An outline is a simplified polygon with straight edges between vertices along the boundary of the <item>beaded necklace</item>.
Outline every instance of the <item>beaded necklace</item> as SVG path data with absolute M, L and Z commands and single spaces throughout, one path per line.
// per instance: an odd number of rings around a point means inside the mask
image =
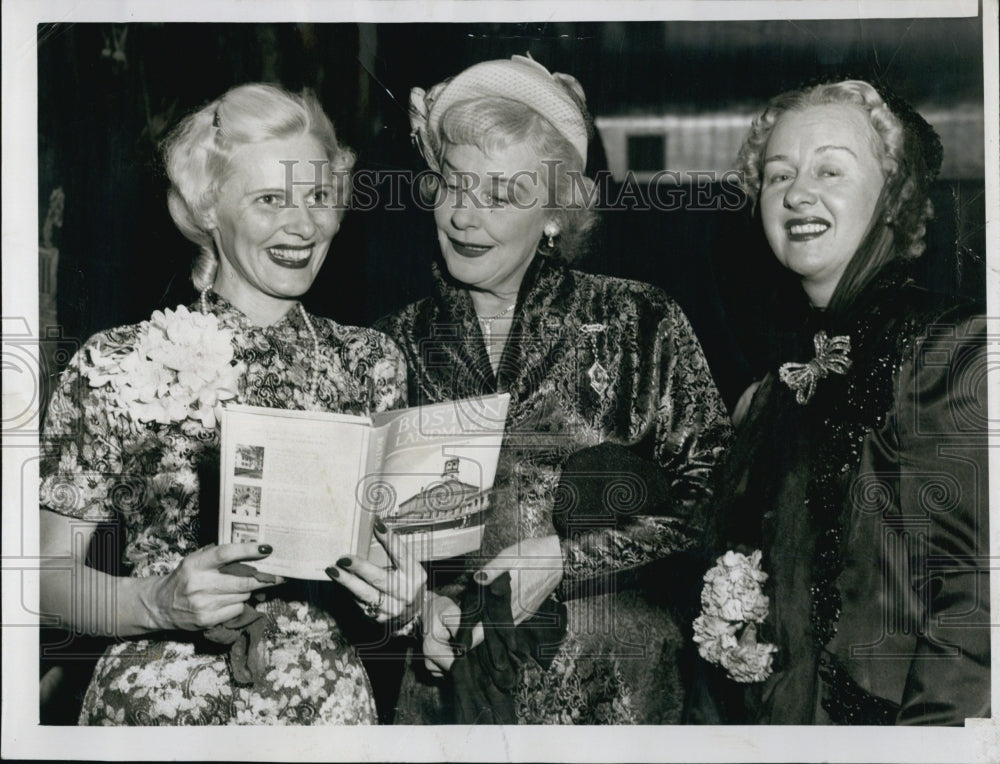
M 496 372 L 500 359 L 502 350 L 502 346 L 495 351 L 494 348 L 492 326 L 493 322 L 502 318 L 509 314 L 514 310 L 516 303 L 512 303 L 501 312 L 487 317 L 476 315 L 480 326 L 488 358 L 492 367 Z
M 306 405 L 307 410 L 316 407 L 319 379 L 319 370 L 321 365 L 320 342 L 317 331 L 300 301 L 297 306 L 304 324 L 312 340 L 313 348 L 309 387 Z M 199 306 L 202 313 L 209 314 L 207 295 L 211 287 L 207 287 L 200 291 Z

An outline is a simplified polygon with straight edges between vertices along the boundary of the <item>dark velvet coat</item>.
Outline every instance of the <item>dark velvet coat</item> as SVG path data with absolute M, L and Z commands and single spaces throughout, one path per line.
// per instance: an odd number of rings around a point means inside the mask
M 799 406 L 791 390 L 772 373 L 758 389 L 727 468 L 726 489 L 720 491 L 720 547 L 762 547 L 772 612 L 759 637 L 778 645 L 774 676 L 746 693 L 746 716 L 728 720 L 783 724 L 961 724 L 966 717 L 990 716 L 990 686 L 985 321 L 973 305 L 947 305 L 913 284 L 901 266 L 890 266 L 872 283 L 850 311 L 834 323 L 820 313 L 813 316 L 797 363 L 811 359 L 811 333 L 821 328 L 851 338 L 851 370 L 820 380 L 813 399 Z

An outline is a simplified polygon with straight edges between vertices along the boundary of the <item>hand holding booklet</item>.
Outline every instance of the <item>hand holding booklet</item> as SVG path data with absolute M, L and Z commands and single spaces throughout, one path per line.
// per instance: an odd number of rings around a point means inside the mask
M 225 406 L 222 417 L 219 543 L 257 542 L 270 544 L 274 550 L 268 558 L 252 563 L 260 571 L 294 578 L 326 580 L 325 568 L 347 553 L 388 565 L 388 559 L 372 531 L 376 517 L 386 525 L 390 534 L 399 534 L 419 560 L 443 559 L 475 551 L 480 545 L 503 436 L 509 396 L 502 394 L 385 412 L 368 417 L 321 412 L 291 411 L 239 405 Z

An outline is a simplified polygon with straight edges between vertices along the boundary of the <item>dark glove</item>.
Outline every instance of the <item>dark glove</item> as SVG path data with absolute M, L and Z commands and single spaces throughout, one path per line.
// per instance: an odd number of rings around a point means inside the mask
M 487 586 L 473 586 L 466 590 L 462 602 L 462 620 L 453 642 L 458 655 L 450 672 L 455 696 L 456 724 L 508 724 L 517 722 L 514 697 L 519 669 L 525 662 L 534 661 L 544 670 L 549 667 L 566 633 L 566 610 L 564 605 L 553 598 L 546 599 L 535 615 L 518 626 L 514 626 L 511 608 L 510 574 L 504 573 Z M 470 650 L 473 626 L 481 620 L 484 630 L 484 642 Z
M 254 685 L 262 682 L 267 669 L 265 661 L 266 655 L 264 637 L 274 626 L 274 622 L 270 615 L 256 610 L 245 603 L 242 612 L 236 617 L 205 631 L 203 636 L 214 642 L 229 646 L 228 662 L 233 679 L 237 685 L 244 686 Z M 236 562 L 221 566 L 220 572 L 231 575 L 255 577 L 259 581 L 272 584 L 278 580 L 275 576 L 261 572 L 249 565 Z
M 624 446 L 609 442 L 582 449 L 570 455 L 563 468 L 555 494 L 552 521 L 560 540 L 571 541 L 582 554 L 583 565 L 568 568 L 558 591 L 561 599 L 566 600 L 603 593 L 648 588 L 648 581 L 668 579 L 674 563 L 665 559 L 658 541 L 649 539 L 636 519 L 657 516 L 668 516 L 682 520 L 677 526 L 677 550 L 683 547 L 682 541 L 695 533 L 687 524 L 688 519 L 677 514 L 687 512 L 685 503 L 676 501 L 667 472 L 656 463 L 637 455 Z M 669 559 L 679 559 L 678 552 L 672 552 Z M 662 587 L 654 586 L 649 591 L 655 591 Z

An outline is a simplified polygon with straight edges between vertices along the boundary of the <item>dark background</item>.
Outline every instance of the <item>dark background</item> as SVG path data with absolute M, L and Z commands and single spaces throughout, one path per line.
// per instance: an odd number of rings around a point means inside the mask
M 419 156 L 410 144 L 407 108 L 410 87 L 428 87 L 478 61 L 528 52 L 552 70 L 572 73 L 582 83 L 593 115 L 694 114 L 708 111 L 753 110 L 777 92 L 819 80 L 857 77 L 886 85 L 922 110 L 946 111 L 983 103 L 982 26 L 976 18 L 900 20 L 470 24 L 132 24 L 40 25 L 38 33 L 39 201 L 43 219 L 51 190 L 60 186 L 66 195 L 63 222 L 52 238 L 59 251 L 57 319 L 65 338 L 82 340 L 97 330 L 147 318 L 152 310 L 195 299 L 187 272 L 196 249 L 175 230 L 165 204 L 166 179 L 158 154 L 158 143 L 179 118 L 239 83 L 262 80 L 316 91 L 345 142 L 357 150 L 360 170 L 420 170 Z M 778 266 L 748 211 L 607 211 L 589 254 L 577 266 L 585 270 L 640 279 L 661 286 L 682 305 L 703 344 L 717 382 L 731 406 L 748 383 L 776 360 L 769 351 L 780 328 L 779 311 L 799 291 Z M 438 251 L 432 215 L 411 206 L 402 211 L 373 210 L 349 213 L 306 303 L 311 310 L 344 323 L 365 324 L 430 292 L 428 261 Z M 942 178 L 932 190 L 938 215 L 928 232 L 929 250 L 917 267 L 920 280 L 941 290 L 983 296 L 985 280 L 983 177 Z M 43 722 L 73 722 L 73 702 L 43 711 Z M 607 167 L 600 141 L 593 140 L 589 171 Z M 86 644 L 72 639 L 55 652 L 87 653 Z M 84 663 L 76 672 L 77 692 L 88 676 Z M 51 648 L 65 637 L 43 636 Z M 945 153 L 971 147 L 945 145 Z
M 422 169 L 410 140 L 406 107 L 411 86 L 429 86 L 473 63 L 528 51 L 552 70 L 572 72 L 584 86 L 593 115 L 675 114 L 754 109 L 779 91 L 818 80 L 854 76 L 885 84 L 923 110 L 942 110 L 983 103 L 981 24 L 976 19 L 470 24 L 220 24 L 46 25 L 39 27 L 39 192 L 42 211 L 54 186 L 65 189 L 64 223 L 55 240 L 59 248 L 58 319 L 66 337 L 83 339 L 99 329 L 145 318 L 154 309 L 192 300 L 188 269 L 195 248 L 176 231 L 165 209 L 166 180 L 158 155 L 158 142 L 178 119 L 236 84 L 259 79 L 316 91 L 345 141 L 359 152 L 359 170 Z M 774 288 L 788 285 L 747 212 L 635 211 L 605 212 L 590 255 L 578 264 L 586 270 L 642 279 L 662 287 L 680 302 L 704 345 L 720 388 L 731 404 L 748 381 L 772 361 L 767 352 Z M 371 210 L 349 214 L 306 304 L 313 310 L 345 323 L 365 324 L 429 292 L 428 260 L 437 250 L 432 215 L 411 206 L 406 211 Z M 933 192 L 939 216 L 927 235 L 931 246 L 918 271 L 939 289 L 982 295 L 985 270 L 982 177 L 940 180 Z M 599 139 L 593 140 L 589 172 L 606 167 Z

